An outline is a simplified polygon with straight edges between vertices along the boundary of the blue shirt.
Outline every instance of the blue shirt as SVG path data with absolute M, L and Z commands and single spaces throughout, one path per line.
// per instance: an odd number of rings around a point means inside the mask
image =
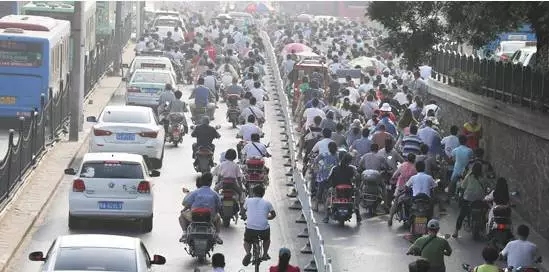
M 212 215 L 217 214 L 221 207 L 221 201 L 218 194 L 214 191 L 208 186 L 203 186 L 191 192 L 183 201 L 183 204 L 189 208 L 190 205 L 191 209 L 198 208 L 208 208 L 212 210 Z
M 352 129 L 347 133 L 346 138 L 346 140 L 347 146 L 351 146 L 353 143 L 355 141 L 361 138 L 361 133 L 353 134 Z
M 395 125 L 394 124 L 389 118 L 390 117 L 384 116 L 379 122 L 376 128 L 376 132 L 377 131 L 379 130 L 379 126 L 382 124 L 385 126 L 386 130 L 386 132 L 390 133 L 392 136 L 396 138 L 397 134 L 397 130 Z
M 313 107 L 312 102 L 313 100 L 312 99 L 308 101 L 305 106 L 306 110 L 307 108 L 311 108 Z M 323 101 L 319 100 L 319 104 L 318 108 L 322 108 L 321 109 L 325 107 L 325 105 Z
M 407 157 L 409 153 L 412 153 L 416 155 L 420 154 L 420 145 L 422 144 L 422 140 L 416 135 L 414 135 L 410 134 L 410 135 L 404 137 L 402 141 L 402 149 L 403 157 Z
M 333 167 L 337 166 L 338 162 L 338 157 L 337 155 L 327 154 L 322 154 L 317 157 L 317 162 L 319 162 L 319 167 L 317 175 L 317 182 L 323 182 L 327 180 Z
M 460 145 L 452 151 L 451 155 L 455 162 L 454 165 L 454 170 L 452 176 L 452 178 L 456 178 L 463 173 L 471 158 L 473 158 L 473 150 L 468 147 L 464 145 Z
M 362 138 L 359 139 L 354 141 L 351 145 L 351 148 L 355 149 L 358 153 L 361 156 L 371 151 L 370 150 L 370 149 L 372 142 L 370 139 L 362 137 Z
M 200 85 L 196 87 L 193 92 L 194 92 L 195 105 L 198 107 L 205 107 L 208 105 L 209 101 L 210 91 L 207 87 Z
M 440 154 L 440 137 L 437 131 L 430 127 L 424 127 L 417 132 L 417 135 L 421 140 L 424 143 L 429 147 L 429 153 L 432 154 Z

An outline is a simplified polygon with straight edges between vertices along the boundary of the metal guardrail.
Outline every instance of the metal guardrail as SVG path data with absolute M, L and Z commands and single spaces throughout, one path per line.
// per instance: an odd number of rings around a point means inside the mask
M 70 88 L 70 75 L 66 74 L 66 79 L 60 83 L 60 92 L 54 97 L 50 87 L 50 100 L 46 101 L 42 96 L 40 108 L 29 109 L 27 115 L 15 119 L 18 123 L 17 128 L 9 130 L 8 148 L 6 154 L 0 161 L 0 210 L 6 199 L 10 198 L 12 194 L 21 184 L 29 170 L 34 168 L 39 158 L 47 151 L 47 147 L 60 140 L 59 135 L 66 133 L 70 114 L 69 96 Z M 109 71 L 115 57 L 121 57 L 124 48 L 130 38 L 128 30 L 128 34 L 123 35 L 121 44 L 111 43 L 107 46 L 102 46 L 85 68 L 85 96 L 87 96 L 105 73 Z M 127 27 L 131 26 L 131 22 L 124 25 Z
M 296 160 L 297 153 L 295 149 L 295 145 L 298 141 L 294 138 L 294 127 L 290 113 L 291 105 L 286 95 L 283 90 L 283 84 L 277 62 L 276 54 L 270 40 L 269 36 L 265 31 L 261 31 L 261 35 L 265 48 L 267 60 L 270 63 L 275 81 L 275 86 L 280 103 L 279 116 L 283 117 L 284 126 L 285 132 L 282 134 L 288 137 L 284 140 L 288 142 L 288 159 L 285 165 L 291 167 L 290 172 L 286 175 L 292 177 L 292 181 L 288 184 L 293 186 L 297 194 L 291 195 L 296 197 L 295 201 L 290 207 L 290 209 L 301 210 L 302 216 L 296 222 L 303 220 L 307 227 L 297 237 L 308 238 L 306 245 L 301 249 L 301 253 L 308 254 L 313 254 L 313 260 L 303 269 L 306 271 L 332 272 L 332 265 L 330 260 L 325 253 L 324 242 L 311 207 L 311 202 L 310 193 L 307 188 L 307 185 L 301 171 L 294 171 L 297 169 Z

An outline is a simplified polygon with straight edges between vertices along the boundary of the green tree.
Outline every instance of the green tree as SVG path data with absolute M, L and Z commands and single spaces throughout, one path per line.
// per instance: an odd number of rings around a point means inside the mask
M 388 31 L 388 36 L 382 42 L 382 44 L 393 50 L 397 55 L 402 55 L 402 58 L 408 69 L 414 68 L 428 60 L 430 49 L 441 41 L 445 30 L 444 25 L 441 19 L 445 6 L 445 2 L 376 2 L 370 3 L 367 9 L 367 15 L 373 20 L 380 22 Z
M 549 2 L 458 2 L 448 1 L 445 6 L 445 15 L 448 25 L 448 34 L 455 39 L 459 41 L 469 42 L 473 46 L 480 47 L 485 45 L 496 38 L 498 34 L 515 30 L 525 24 L 530 24 L 537 37 L 537 66 L 545 70 L 549 69 Z

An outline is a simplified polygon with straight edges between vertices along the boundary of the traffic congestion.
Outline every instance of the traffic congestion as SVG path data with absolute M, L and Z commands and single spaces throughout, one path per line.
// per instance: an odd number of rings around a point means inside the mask
M 278 93 L 286 95 L 291 107 L 298 157 L 296 171 L 306 183 L 313 202 L 313 209 L 333 263 L 333 271 L 367 271 L 361 261 L 367 261 L 372 270 L 432 272 L 447 271 L 537 271 L 541 258 L 534 243 L 528 241 L 529 227 L 511 222 L 512 195 L 504 178 L 497 175 L 479 145 L 483 132 L 477 114 L 464 124 L 454 124 L 446 132 L 438 114 L 445 110 L 429 97 L 425 80 L 430 77 L 430 67 L 422 66 L 412 71 L 402 69 L 398 58 L 377 43 L 384 31 L 367 24 L 337 17 L 308 15 L 286 16 L 270 12 L 240 12 L 216 3 L 207 9 L 196 5 L 158 10 L 147 9 L 144 30 L 132 46 L 131 60 L 123 63 L 122 83 L 109 103 L 98 116 L 86 116 L 85 121 L 92 126 L 87 146 L 64 172 L 65 176 L 35 231 L 10 263 L 11 271 L 264 271 L 277 272 L 314 271 L 303 268 L 310 261 L 299 254 L 295 233 L 302 230 L 293 223 L 295 215 L 286 211 L 286 169 L 280 165 L 285 158 L 280 136 L 288 131 L 276 125 Z M 276 88 L 273 69 L 278 69 L 283 84 L 281 91 Z M 276 68 L 267 57 L 268 42 L 274 49 Z M 61 20 L 31 15 L 37 25 L 43 20 L 53 23 Z M 403 236 L 405 243 L 391 241 L 395 234 Z M 441 226 L 449 226 L 453 229 L 441 231 Z M 457 210 L 457 216 L 446 216 Z

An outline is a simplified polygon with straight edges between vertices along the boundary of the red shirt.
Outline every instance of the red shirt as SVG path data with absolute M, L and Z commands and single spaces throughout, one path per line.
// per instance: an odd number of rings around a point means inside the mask
M 210 45 L 207 47 L 206 47 L 205 51 L 206 51 L 209 57 L 212 61 L 215 61 L 216 59 L 216 50 L 214 46 Z
M 193 32 L 187 32 L 184 37 L 185 42 L 188 42 L 192 41 L 195 37 L 195 33 Z
M 300 269 L 297 267 L 290 265 L 289 264 L 286 271 L 289 272 L 300 272 Z M 271 266 L 269 270 L 269 272 L 279 272 L 278 266 Z

